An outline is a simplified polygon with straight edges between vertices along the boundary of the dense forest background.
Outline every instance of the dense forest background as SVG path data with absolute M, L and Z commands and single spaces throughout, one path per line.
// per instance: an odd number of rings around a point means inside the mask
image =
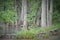
M 32 34 L 38 34 L 40 32 L 45 32 L 49 31 L 53 29 L 54 30 L 60 28 L 60 0 L 0 0 L 0 34 L 19 34 L 21 37 L 21 35 L 27 37 L 25 36 L 28 35 L 30 36 Z M 25 34 L 25 33 L 26 33 L 27 34 Z M 29 34 L 29 33 L 30 33 L 31 34 Z M 24 34 L 24 35 L 23 35 L 23 34 Z

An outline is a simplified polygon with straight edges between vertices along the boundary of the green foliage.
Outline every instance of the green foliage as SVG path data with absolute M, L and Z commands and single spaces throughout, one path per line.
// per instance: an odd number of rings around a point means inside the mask
M 38 5 L 40 2 L 41 1 L 37 2 L 37 0 L 28 0 L 28 11 L 27 20 L 29 23 L 29 24 L 33 23 L 34 20 L 37 12 L 37 9 L 40 7 Z
M 19 39 L 26 38 L 24 39 L 28 38 L 29 40 L 29 38 L 38 39 L 36 36 L 37 34 L 42 33 L 47 33 L 42 36 L 45 38 L 49 38 L 49 33 L 52 29 L 53 30 L 60 28 L 60 25 L 55 25 L 57 24 L 50 26 L 51 27 L 43 28 L 41 27 L 31 28 L 28 30 L 25 29 L 20 31 L 20 32 L 17 33 L 17 38 L 21 38 Z
M 17 38 L 27 38 L 25 39 L 34 38 L 35 37 L 33 32 L 28 30 L 23 30 L 17 33 Z
M 0 12 L 1 16 L 0 14 L 0 21 L 11 22 L 12 23 L 16 21 L 17 17 L 16 13 L 12 10 L 8 10 Z
M 17 19 L 17 15 L 14 9 L 13 4 L 13 0 L 4 0 L 0 2 L 1 3 L 0 6 L 1 10 L 0 8 L 0 21 L 9 22 L 10 23 L 14 23 Z
M 48 32 L 52 30 L 54 30 L 60 28 L 60 25 L 58 24 L 56 24 L 49 27 L 45 28 L 40 27 L 42 28 L 38 28 L 38 32 Z
M 56 11 L 60 12 L 60 0 L 54 0 L 54 11 L 58 10 Z
M 53 24 L 58 23 L 59 25 L 60 21 L 60 13 L 59 15 L 58 11 L 55 11 L 53 14 Z
M 29 39 L 36 40 L 40 40 L 38 39 L 40 38 L 36 37 L 36 33 L 35 30 L 21 30 L 21 31 L 17 33 L 16 38 L 19 39 Z
M 36 19 L 36 14 L 38 13 L 38 9 L 41 7 L 40 3 L 41 5 L 41 0 L 26 0 L 28 1 L 28 5 L 27 10 L 28 10 L 27 15 L 27 20 L 29 24 L 29 27 L 33 27 L 36 26 L 34 23 Z M 40 14 L 39 13 L 39 15 L 40 15 Z
M 30 30 L 31 31 L 36 34 L 42 32 L 40 33 L 45 33 L 50 31 L 53 30 L 60 28 L 60 25 L 58 24 L 54 24 L 54 25 L 47 27 L 42 28 L 44 27 L 37 27 L 29 28 Z

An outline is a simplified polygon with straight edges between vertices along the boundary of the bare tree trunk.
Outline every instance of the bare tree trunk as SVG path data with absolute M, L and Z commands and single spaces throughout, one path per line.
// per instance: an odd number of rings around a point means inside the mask
M 9 31 L 8 27 L 9 27 L 7 22 L 6 24 L 7 29 L 7 33 L 9 32 L 8 29 Z
M 22 4 L 24 16 L 23 28 L 26 29 L 27 29 L 27 0 L 22 0 Z
M 49 18 L 50 18 L 49 24 L 51 27 L 52 23 L 52 19 L 53 7 L 53 0 L 50 0 L 50 12 L 49 16 L 50 14 Z
M 48 7 L 49 5 L 49 4 L 48 0 L 47 1 L 47 26 L 51 26 L 52 24 L 52 19 L 53 7 L 53 0 L 50 0 L 50 11 Z
M 42 8 L 39 8 L 36 16 L 37 16 L 36 21 L 37 26 L 40 26 L 40 21 L 41 23 L 40 19 L 40 15 L 41 11 L 40 13 L 41 9 Z
M 40 17 L 41 11 L 41 7 L 39 7 L 40 5 L 39 0 L 36 0 L 36 7 L 37 5 L 36 9 L 37 7 L 36 12 L 35 22 L 34 23 L 38 26 L 40 26 Z
M 5 22 L 3 25 L 3 29 L 2 33 L 5 34 Z
M 15 11 L 17 16 L 18 14 L 18 3 L 17 5 L 18 1 L 17 3 L 18 0 L 15 0 Z M 17 24 L 17 19 L 14 25 L 16 28 L 16 33 L 18 31 Z
M 47 0 L 47 26 L 49 26 L 49 19 L 50 21 L 49 16 L 49 0 Z
M 41 20 L 41 27 L 46 27 L 46 13 L 47 9 L 46 11 L 47 5 L 46 7 L 47 1 L 48 0 L 42 0 L 42 9 Z
M 24 25 L 23 24 L 24 18 L 24 2 L 23 1 L 25 0 L 22 0 L 22 8 L 20 17 L 19 22 L 20 26 Z

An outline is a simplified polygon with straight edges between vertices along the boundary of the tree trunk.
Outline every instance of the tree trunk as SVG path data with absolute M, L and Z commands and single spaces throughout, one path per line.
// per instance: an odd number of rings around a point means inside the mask
M 37 2 L 36 5 L 37 6 L 36 13 L 35 20 L 35 24 L 38 26 L 40 26 L 40 21 L 41 23 L 40 19 L 41 15 L 40 16 L 41 12 L 41 8 L 40 5 L 39 0 L 35 1 Z
M 50 18 L 49 24 L 51 27 L 52 23 L 52 19 L 53 7 L 53 0 L 50 0 L 50 12 L 49 16 L 50 14 L 49 18 Z
M 17 3 L 18 0 L 15 0 L 15 11 L 17 16 L 18 14 L 18 3 L 17 5 L 18 1 Z M 18 31 L 17 26 L 17 19 L 14 24 L 14 25 L 16 28 L 16 33 Z
M 49 1 L 47 0 L 47 26 L 49 26 L 49 19 L 50 21 L 49 16 Z
M 22 0 L 22 14 L 24 15 L 23 24 L 23 28 L 26 29 L 27 29 L 27 0 Z
M 47 9 L 46 11 L 47 5 L 46 7 L 47 1 L 48 0 L 42 0 L 42 9 L 41 20 L 41 27 L 46 27 L 46 13 Z
M 24 17 L 24 0 L 22 0 L 22 8 L 20 17 L 19 22 L 20 26 L 23 25 Z
M 41 23 L 40 19 L 40 15 L 41 11 L 40 13 L 41 9 L 42 8 L 39 8 L 36 15 L 36 25 L 39 26 L 40 26 L 40 21 Z
M 8 32 L 9 28 L 8 30 L 9 25 L 8 27 L 9 23 L 6 23 L 7 31 L 7 35 L 9 31 Z
M 5 22 L 3 25 L 3 29 L 2 33 L 5 34 L 5 29 L 6 31 L 5 26 Z

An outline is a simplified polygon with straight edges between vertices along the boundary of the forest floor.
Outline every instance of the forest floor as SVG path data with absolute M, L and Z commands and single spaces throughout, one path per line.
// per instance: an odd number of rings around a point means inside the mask
M 47 35 L 44 34 L 43 35 L 46 35 L 43 37 L 43 36 L 41 36 L 39 37 L 39 35 L 42 35 L 42 34 L 39 34 L 37 37 L 39 38 L 39 40 L 60 40 L 60 36 L 59 35 L 60 35 L 60 33 L 58 34 L 58 32 L 57 33 L 53 31 L 54 32 L 49 35 L 48 37 Z M 0 38 L 0 40 L 33 40 L 33 39 L 16 39 L 16 36 L 15 35 L 9 35 L 9 36 L 6 36 L 6 35 L 2 36 L 3 38 Z M 46 37 L 44 38 L 44 37 Z M 48 34 L 48 33 L 47 33 Z M 56 34 L 55 34 L 56 33 Z M 35 39 L 34 40 L 35 40 Z
M 51 37 L 47 39 L 43 38 L 40 38 L 40 40 L 60 40 L 60 38 L 57 36 L 51 36 Z M 1 40 L 33 40 L 31 39 L 9 39 L 3 38 L 5 39 L 0 39 Z

